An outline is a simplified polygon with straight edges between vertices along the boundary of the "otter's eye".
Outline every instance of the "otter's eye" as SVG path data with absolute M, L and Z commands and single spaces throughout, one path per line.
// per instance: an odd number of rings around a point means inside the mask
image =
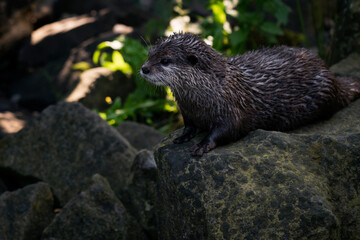
M 161 59 L 160 63 L 165 66 L 169 65 L 171 62 L 171 60 L 167 58 L 162 58 L 164 59 Z

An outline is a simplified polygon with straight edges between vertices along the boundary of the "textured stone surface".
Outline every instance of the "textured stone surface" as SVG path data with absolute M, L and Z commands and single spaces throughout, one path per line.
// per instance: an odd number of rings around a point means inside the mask
M 24 176 L 32 176 L 50 184 L 62 206 L 82 189 L 89 184 L 93 174 L 99 173 L 108 179 L 117 194 L 125 187 L 136 151 L 114 128 L 110 126 L 95 113 L 87 109 L 78 103 L 59 103 L 44 110 L 39 117 L 31 122 L 19 132 L 0 140 L 0 167 L 8 168 Z
M 158 219 L 160 239 L 360 239 L 360 198 L 358 194 L 360 188 L 360 99 L 345 109 L 336 114 L 328 121 L 310 126 L 292 133 L 286 133 L 257 130 L 233 144 L 217 148 L 201 157 L 191 157 L 188 148 L 201 139 L 200 137 L 181 145 L 172 144 L 172 139 L 182 132 L 177 131 L 159 145 L 154 153 L 158 168 L 158 204 L 159 212 Z
M 116 128 L 121 134 L 123 136 L 129 141 L 132 146 L 139 150 L 143 149 L 147 149 L 152 150 L 154 146 L 160 142 L 164 137 L 164 135 L 158 131 L 151 127 L 146 125 L 134 122 L 128 121 L 127 121 L 120 123 Z
M 32 239 L 36 240 L 40 239 L 43 230 L 54 217 L 53 210 L 53 197 L 49 185 L 45 183 L 40 182 L 35 184 L 29 185 L 23 188 L 13 192 L 5 192 L 0 197 L 0 239 L 17 239 L 28 240 Z
M 60 212 L 43 232 L 42 239 L 49 239 L 54 240 L 59 239 L 82 239 L 86 240 L 111 239 L 121 239 L 125 240 L 130 239 L 147 239 L 136 221 L 129 215 L 121 202 L 115 195 L 106 179 L 96 173 L 92 178 L 93 184 L 87 189 L 69 201 Z
M 360 53 L 353 53 L 348 56 L 348 57 L 344 59 L 332 66 L 331 66 L 330 70 L 336 74 L 346 76 L 356 77 L 360 79 Z
M 152 152 L 144 149 L 139 152 L 136 157 L 134 161 L 133 165 L 131 169 L 132 174 L 129 180 L 128 194 L 129 194 L 128 202 L 129 210 L 146 232 L 148 236 L 152 239 L 157 239 L 156 215 L 155 204 L 157 195 L 156 191 L 157 183 L 156 185 L 157 168 L 154 157 Z

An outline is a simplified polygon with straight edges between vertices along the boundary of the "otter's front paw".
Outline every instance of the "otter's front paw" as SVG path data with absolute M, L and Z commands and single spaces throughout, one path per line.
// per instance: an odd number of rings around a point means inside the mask
M 178 144 L 190 141 L 191 139 L 195 137 L 196 133 L 196 131 L 191 131 L 190 133 L 190 131 L 186 133 L 177 138 L 176 137 L 173 141 L 173 143 Z
M 183 135 L 179 137 L 174 139 L 173 142 L 173 143 L 178 144 L 179 144 L 190 141 L 191 139 L 190 137 L 186 135 Z
M 202 156 L 204 152 L 205 153 L 206 153 L 215 148 L 216 146 L 215 142 L 202 142 L 198 144 L 196 144 L 190 148 L 191 155 L 194 156 Z

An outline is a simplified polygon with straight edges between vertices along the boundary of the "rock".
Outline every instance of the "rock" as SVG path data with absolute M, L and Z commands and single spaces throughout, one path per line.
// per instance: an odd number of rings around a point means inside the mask
M 40 239 L 43 230 L 53 218 L 53 208 L 54 200 L 49 185 L 45 183 L 40 182 L 35 184 L 27 186 L 14 192 L 5 192 L 0 197 L 0 239 L 19 239 L 28 240 L 32 239 L 36 240 Z
M 30 41 L 21 50 L 19 56 L 19 60 L 27 65 L 32 67 L 41 65 L 49 61 L 60 57 L 67 56 L 72 48 L 78 46 L 82 42 L 98 34 L 111 30 L 115 22 L 113 15 L 107 10 L 103 10 L 93 15 L 85 15 L 68 18 L 46 25 L 32 32 Z M 59 46 L 61 43 L 61 49 Z
M 102 33 L 98 36 L 93 37 L 83 42 L 78 46 L 72 49 L 69 56 L 66 61 L 61 70 L 57 76 L 56 83 L 57 87 L 62 90 L 63 95 L 69 95 L 79 81 L 80 77 L 81 71 L 72 69 L 74 65 L 80 62 L 84 62 L 88 63 L 89 67 L 94 67 L 92 56 L 97 47 L 101 42 L 114 40 L 119 34 L 115 33 L 111 31 L 111 32 Z
M 67 12 L 73 14 L 82 14 L 97 9 L 110 9 L 115 14 L 117 21 L 129 25 L 134 26 L 138 26 L 144 24 L 148 19 L 152 17 L 151 12 L 145 10 L 145 5 L 153 4 L 154 1 L 150 0 L 144 0 L 137 2 L 129 1 L 107 0 L 108 1 L 89 0 L 86 5 L 80 0 L 58 0 L 55 5 L 55 10 L 59 15 L 64 12 Z M 160 6 L 164 7 L 169 2 L 163 2 Z
M 139 223 L 147 234 L 152 239 L 157 239 L 156 215 L 155 208 L 156 195 L 157 195 L 156 191 L 157 183 L 156 185 L 157 168 L 152 151 L 143 149 L 137 155 L 135 159 L 131 170 L 132 174 L 129 180 L 129 184 L 128 191 L 129 197 L 128 201 L 126 205 L 130 212 L 135 218 Z
M 36 70 L 27 76 L 12 82 L 11 87 L 8 94 L 16 98 L 17 104 L 28 109 L 40 111 L 46 107 L 68 97 L 72 101 L 76 101 L 80 100 L 83 104 L 91 109 L 97 108 L 101 110 L 109 106 L 104 99 L 108 96 L 114 98 L 118 96 L 125 100 L 129 92 L 133 91 L 135 83 L 133 79 L 119 72 L 115 72 L 102 68 L 91 69 L 82 73 L 78 70 L 76 71 L 72 68 L 75 63 L 86 62 L 93 67 L 92 62 L 92 56 L 98 44 L 107 40 L 112 40 L 117 36 L 114 32 L 109 32 L 97 37 L 91 38 L 81 43 L 79 47 L 72 49 L 70 55 L 67 59 L 62 57 L 50 62 Z
M 348 76 L 360 78 L 360 53 L 352 53 L 346 58 L 337 63 L 332 66 L 331 66 L 330 70 L 336 74 L 343 76 Z
M 104 110 L 110 106 L 105 100 L 106 97 L 110 97 L 114 99 L 119 96 L 124 101 L 128 95 L 135 87 L 135 83 L 133 79 L 129 77 L 118 71 L 115 72 L 106 68 L 98 67 L 99 68 L 94 68 L 84 71 L 80 76 L 80 80 L 76 87 L 71 93 L 65 100 L 66 102 L 78 101 L 87 107 L 92 109 Z
M 103 33 L 98 36 L 93 37 L 87 40 L 82 43 L 77 47 L 72 49 L 69 56 L 58 75 L 56 81 L 58 88 L 62 89 L 63 93 L 67 95 L 73 91 L 74 87 L 79 83 L 81 71 L 73 68 L 74 64 L 83 63 L 87 64 L 90 67 L 94 67 L 93 60 L 93 54 L 97 48 L 100 43 L 107 41 L 112 41 L 120 35 L 127 35 L 133 32 L 133 28 L 120 24 L 115 24 L 112 31 Z M 117 90 L 123 92 L 120 88 Z
M 96 173 L 92 178 L 93 183 L 88 189 L 71 199 L 57 215 L 47 228 L 43 231 L 42 239 L 56 240 L 57 239 L 113 239 L 147 239 L 137 223 L 127 212 L 120 200 L 116 197 L 107 180 Z
M 126 121 L 121 123 L 116 127 L 117 131 L 121 133 L 121 135 L 125 137 L 131 144 L 133 146 L 138 150 L 143 149 L 148 149 L 150 150 L 164 138 L 164 135 L 158 131 L 151 127 L 146 125 L 134 122 L 128 121 Z
M 158 217 L 159 239 L 359 239 L 360 233 L 360 179 L 359 175 L 360 163 L 360 99 L 336 114 L 328 121 L 310 126 L 302 132 L 285 133 L 257 130 L 235 143 L 218 148 L 200 157 L 192 157 L 187 149 L 202 138 L 198 137 L 188 143 L 178 145 L 172 144 L 172 140 L 182 132 L 178 130 L 165 140 L 156 148 L 155 157 L 158 168 Z
M 10 68 L 13 69 L 15 64 L 16 66 L 18 51 L 22 43 L 32 32 L 35 24 L 44 19 L 50 17 L 52 10 L 52 5 L 55 0 L 33 0 L 21 1 L 3 0 L 0 4 L 0 79 L 4 80 L 2 74 Z
M 39 68 L 32 73 L 18 80 L 11 83 L 11 86 L 8 91 L 12 98 L 14 103 L 21 107 L 34 111 L 41 111 L 50 105 L 54 104 L 59 101 L 62 95 L 61 89 L 57 88 L 56 81 L 56 77 L 63 65 L 66 59 L 58 59 L 48 63 L 44 66 Z
M 83 14 L 88 13 L 95 10 L 99 10 L 107 8 L 109 9 L 109 7 L 107 1 L 90 0 L 85 4 L 82 2 L 78 0 L 58 0 L 55 2 L 54 9 L 55 15 L 60 16 L 66 13 L 73 15 Z
M 4 112 L 0 112 L 0 138 L 2 138 L 2 135 L 5 135 L 17 132 L 24 127 L 26 120 L 26 116 L 20 112 L 11 112 L 8 111 Z
M 18 133 L 8 136 L 0 141 L 0 167 L 7 168 L 25 176 L 31 176 L 49 183 L 62 206 L 77 194 L 80 190 L 89 185 L 93 174 L 99 173 L 108 179 L 116 194 L 120 193 L 122 189 L 126 187 L 131 168 L 136 152 L 129 144 L 114 128 L 110 126 L 95 113 L 88 110 L 79 103 L 59 103 L 44 110 L 41 114 Z

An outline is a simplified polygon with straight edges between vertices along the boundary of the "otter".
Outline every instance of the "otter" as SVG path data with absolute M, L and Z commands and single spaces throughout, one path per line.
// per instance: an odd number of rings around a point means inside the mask
M 171 88 L 183 117 L 185 126 L 182 135 L 172 141 L 177 144 L 189 141 L 197 134 L 198 130 L 204 130 L 208 132 L 204 139 L 190 148 L 192 155 L 200 156 L 214 148 L 237 140 L 256 129 L 283 131 L 288 131 L 317 120 L 327 118 L 340 109 L 344 107 L 360 95 L 360 81 L 350 78 L 338 78 L 326 68 L 325 63 L 317 56 L 306 49 L 282 46 L 262 49 L 227 58 L 205 43 L 199 36 L 189 33 L 175 33 L 167 38 L 161 38 L 149 51 L 148 58 L 141 68 L 140 73 L 145 79 L 156 85 L 166 85 Z

